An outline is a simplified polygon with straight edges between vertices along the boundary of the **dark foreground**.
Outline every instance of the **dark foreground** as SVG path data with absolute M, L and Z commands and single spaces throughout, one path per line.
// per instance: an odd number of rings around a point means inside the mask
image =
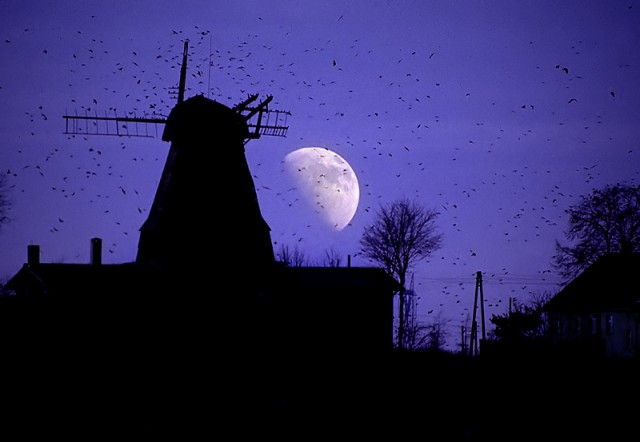
M 396 353 L 383 356 L 293 357 L 248 356 L 235 354 L 180 354 L 154 355 L 152 363 L 133 353 L 128 357 L 86 357 L 40 352 L 37 348 L 5 353 L 2 363 L 2 410 L 0 428 L 4 441 L 8 437 L 154 438 L 238 440 L 256 436 L 305 440 L 321 438 L 417 436 L 422 439 L 447 438 L 569 438 L 625 435 L 635 430 L 640 379 L 637 362 L 558 358 L 468 358 L 457 355 Z

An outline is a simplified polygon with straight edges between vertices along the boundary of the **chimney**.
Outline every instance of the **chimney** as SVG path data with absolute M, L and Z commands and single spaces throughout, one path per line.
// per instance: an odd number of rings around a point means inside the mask
M 28 245 L 27 255 L 28 255 L 27 259 L 27 263 L 30 265 L 38 265 L 40 262 L 40 249 L 39 245 Z
M 91 239 L 90 263 L 92 265 L 101 265 L 101 255 L 102 243 L 101 238 L 95 237 Z

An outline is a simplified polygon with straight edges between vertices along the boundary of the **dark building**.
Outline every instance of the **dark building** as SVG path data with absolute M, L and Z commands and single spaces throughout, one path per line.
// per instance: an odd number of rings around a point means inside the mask
M 248 124 L 249 117 L 268 111 L 263 108 L 270 98 L 255 107 L 249 107 L 255 96 L 232 108 L 199 95 L 178 102 L 168 117 L 162 139 L 171 143 L 160 181 L 147 219 L 141 227 L 136 261 L 131 263 L 106 265 L 102 263 L 100 238 L 92 239 L 91 263 L 85 264 L 52 264 L 40 262 L 36 246 L 29 246 L 28 263 L 6 284 L 5 292 L 25 301 L 46 300 L 46 304 L 91 305 L 96 303 L 123 304 L 122 312 L 135 305 L 144 317 L 144 310 L 168 307 L 167 315 L 175 314 L 189 331 L 196 323 L 215 332 L 203 332 L 202 336 L 216 337 L 207 344 L 240 347 L 247 341 L 267 343 L 265 339 L 250 339 L 252 333 L 270 336 L 269 347 L 341 349 L 360 347 L 385 351 L 392 347 L 393 299 L 398 284 L 379 268 L 288 268 L 275 260 L 268 225 L 262 216 L 253 180 L 245 155 L 245 142 L 260 137 L 262 126 Z M 269 131 L 280 131 L 280 126 L 265 126 Z
M 269 227 L 262 217 L 254 184 L 246 159 L 244 145 L 250 134 L 245 118 L 236 111 L 215 101 L 198 95 L 176 105 L 168 117 L 162 139 L 171 143 L 167 159 L 148 218 L 141 228 L 137 262 L 175 266 L 194 266 L 202 256 L 215 257 L 216 267 L 225 270 L 241 267 L 253 269 L 271 267 L 274 263 Z
M 566 347 L 606 357 L 629 358 L 637 358 L 640 353 L 640 294 L 638 290 L 637 276 L 640 271 L 640 253 L 609 253 L 602 256 L 578 275 L 542 307 L 547 316 L 551 340 Z
M 239 266 L 226 282 L 213 278 L 199 266 L 173 273 L 162 267 L 136 263 L 104 264 L 98 254 L 100 240 L 94 237 L 91 262 L 83 264 L 40 263 L 38 246 L 29 246 L 29 259 L 4 287 L 0 302 L 0 331 L 3 362 L 0 372 L 6 381 L 0 415 L 0 434 L 42 436 L 51 434 L 118 436 L 125 434 L 179 437 L 214 434 L 243 422 L 250 425 L 276 425 L 285 415 L 289 426 L 302 423 L 296 416 L 318 422 L 322 416 L 347 413 L 347 403 L 334 403 L 344 393 L 353 400 L 361 394 L 377 396 L 376 390 L 390 384 L 390 376 L 381 377 L 392 349 L 393 297 L 399 286 L 380 268 L 286 267 L 276 263 L 258 283 L 244 281 L 256 277 Z M 370 377 L 379 378 L 375 385 L 364 381 Z
M 255 418 L 266 409 L 273 408 L 285 393 L 277 385 L 293 385 L 291 373 L 308 377 L 320 364 L 343 368 L 363 357 L 386 355 L 393 346 L 393 297 L 399 288 L 396 281 L 379 268 L 288 268 L 274 259 L 269 227 L 262 216 L 244 148 L 247 140 L 259 137 L 259 125 L 252 133 L 246 119 L 260 111 L 242 106 L 231 108 L 199 95 L 177 103 L 167 119 L 162 139 L 172 143 L 149 215 L 141 228 L 136 262 L 109 265 L 102 262 L 100 238 L 92 238 L 90 263 L 62 264 L 41 262 L 39 245 L 28 246 L 27 263 L 4 285 L 0 299 L 0 329 L 5 357 L 10 360 L 2 374 L 17 381 L 9 398 L 18 399 L 37 397 L 43 410 L 26 415 L 10 413 L 13 428 L 37 414 L 43 434 L 54 434 L 58 428 L 68 435 L 68 429 L 116 434 L 133 429 L 143 432 L 152 427 L 184 433 L 191 424 L 203 425 L 212 418 L 223 425 L 226 417 L 244 413 Z M 67 398 L 68 410 L 57 407 L 59 397 Z M 193 402 L 196 395 L 206 402 Z

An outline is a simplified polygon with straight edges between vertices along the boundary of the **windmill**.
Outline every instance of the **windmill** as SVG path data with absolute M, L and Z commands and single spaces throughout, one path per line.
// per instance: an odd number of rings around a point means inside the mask
M 73 114 L 64 114 L 65 124 L 64 134 L 73 135 L 98 135 L 136 137 L 154 137 L 158 135 L 156 128 L 158 124 L 166 124 L 168 118 L 156 114 L 137 116 L 118 115 L 115 109 L 112 114 L 105 113 L 100 116 L 95 108 L 92 115 L 86 109 L 83 115 Z M 287 111 L 269 109 L 268 105 L 274 99 L 271 95 L 256 104 L 251 106 L 258 98 L 258 94 L 249 95 L 247 99 L 232 108 L 245 119 L 250 130 L 247 135 L 246 141 L 258 138 L 262 135 L 286 137 L 288 129 L 287 120 L 291 113 Z M 185 40 L 179 81 L 177 103 L 182 103 L 184 99 L 186 80 L 188 48 L 189 41 Z M 257 115 L 255 123 L 250 120 Z M 151 131 L 149 125 L 153 125 Z
M 288 131 L 287 118 L 291 112 L 269 109 L 273 96 L 260 100 L 255 93 L 232 108 L 198 94 L 185 100 L 188 40 L 184 44 L 177 103 L 167 118 L 155 115 L 131 116 L 105 115 L 65 115 L 65 134 L 132 136 L 154 137 L 157 132 L 157 125 L 164 124 L 162 140 L 171 144 L 149 215 L 140 229 L 137 263 L 176 268 L 202 263 L 195 256 L 205 256 L 207 251 L 212 251 L 229 266 L 237 265 L 238 261 L 255 268 L 270 265 L 274 260 L 269 227 L 262 217 L 253 180 L 244 153 L 244 146 L 249 140 L 259 138 L 263 135 L 285 137 Z

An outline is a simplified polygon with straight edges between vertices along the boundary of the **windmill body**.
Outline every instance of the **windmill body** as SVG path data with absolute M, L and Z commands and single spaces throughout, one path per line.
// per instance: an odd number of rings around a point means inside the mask
M 290 112 L 268 109 L 271 95 L 254 105 L 259 95 L 252 95 L 232 108 L 199 94 L 184 100 L 189 41 L 185 41 L 178 91 L 178 101 L 167 118 L 127 117 L 88 115 L 65 115 L 65 134 L 77 135 L 150 136 L 149 125 L 165 124 L 162 140 L 171 143 L 164 168 L 148 218 L 141 227 L 136 263 L 176 270 L 215 262 L 218 269 L 241 265 L 256 271 L 270 266 L 275 262 L 270 236 L 270 228 L 262 217 L 254 184 L 245 155 L 244 147 L 247 141 L 264 135 L 285 137 L 287 132 L 286 119 Z
M 168 116 L 162 139 L 172 143 L 149 215 L 141 229 L 136 261 L 142 263 L 176 266 L 193 265 L 203 256 L 213 257 L 223 265 L 268 266 L 274 263 L 269 227 L 262 216 L 254 184 L 245 155 L 245 141 L 249 136 L 249 128 L 244 117 L 235 110 L 201 95 L 197 95 L 177 104 Z

